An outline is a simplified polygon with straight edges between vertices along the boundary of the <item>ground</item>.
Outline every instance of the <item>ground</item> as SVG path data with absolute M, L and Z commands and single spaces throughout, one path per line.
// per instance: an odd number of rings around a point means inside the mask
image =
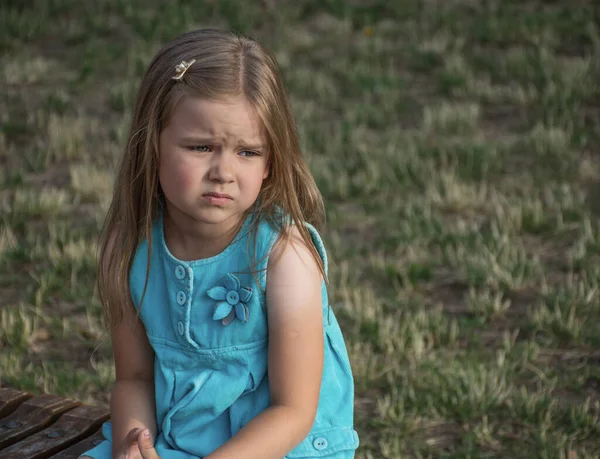
M 600 8 L 594 1 L 320 0 L 237 2 L 230 0 L 95 0 L 4 0 L 0 8 L 0 385 L 37 392 L 50 392 L 106 405 L 114 374 L 109 341 L 102 328 L 101 308 L 94 290 L 96 240 L 109 201 L 116 163 L 124 147 L 133 100 L 145 65 L 164 41 L 194 27 L 220 26 L 256 36 L 279 60 L 293 105 L 306 157 L 327 203 L 328 221 L 323 234 L 331 260 L 330 296 L 345 335 L 356 382 L 356 425 L 362 439 L 357 458 L 596 458 L 600 456 L 600 219 Z

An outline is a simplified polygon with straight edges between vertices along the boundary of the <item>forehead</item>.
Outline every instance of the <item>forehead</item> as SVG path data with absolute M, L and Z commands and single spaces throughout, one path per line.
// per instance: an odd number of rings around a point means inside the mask
M 236 141 L 241 140 L 251 142 L 264 141 L 263 127 L 257 112 L 253 105 L 243 96 L 212 100 L 186 95 L 177 103 L 170 120 L 170 127 L 176 130 L 183 135 L 187 134 L 208 136 L 226 140 Z

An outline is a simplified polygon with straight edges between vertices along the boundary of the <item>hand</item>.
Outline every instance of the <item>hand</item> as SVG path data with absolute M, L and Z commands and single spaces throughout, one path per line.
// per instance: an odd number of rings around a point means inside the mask
M 149 432 L 147 437 L 144 435 L 147 429 L 135 428 L 129 432 L 123 441 L 120 451 L 114 459 L 161 459 L 157 454 L 154 448 L 152 440 L 150 437 Z

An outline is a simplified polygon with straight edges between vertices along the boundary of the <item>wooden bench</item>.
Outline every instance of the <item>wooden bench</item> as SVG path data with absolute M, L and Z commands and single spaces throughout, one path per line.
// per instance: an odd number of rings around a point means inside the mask
M 103 441 L 100 429 L 102 423 L 110 418 L 108 409 L 84 405 L 74 400 L 51 395 L 35 396 L 26 392 L 0 387 L 0 459 L 75 459 L 81 454 Z

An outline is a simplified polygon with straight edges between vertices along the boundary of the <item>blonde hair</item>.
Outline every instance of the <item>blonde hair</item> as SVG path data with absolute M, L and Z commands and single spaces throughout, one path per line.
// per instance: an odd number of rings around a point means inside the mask
M 145 238 L 148 242 L 148 263 L 144 293 L 147 285 L 152 243 L 152 222 L 157 217 L 162 193 L 158 178 L 159 137 L 179 100 L 188 95 L 214 100 L 242 95 L 254 106 L 263 126 L 269 152 L 270 174 L 264 182 L 253 210 L 252 231 L 256 232 L 260 220 L 265 219 L 281 231 L 280 242 L 285 244 L 290 238 L 290 225 L 295 224 L 318 265 L 322 275 L 326 279 L 323 263 L 303 222 L 310 223 L 317 228 L 322 224 L 324 217 L 323 199 L 302 156 L 294 119 L 283 86 L 277 63 L 262 46 L 253 39 L 214 29 L 203 29 L 185 33 L 163 47 L 152 60 L 141 82 L 133 113 L 127 145 L 119 166 L 112 201 L 105 220 L 99 243 L 98 291 L 104 308 L 105 324 L 109 329 L 121 322 L 126 308 L 133 306 L 129 286 L 129 274 L 137 247 Z M 192 59 L 196 60 L 187 70 L 181 80 L 173 80 L 176 65 Z M 280 219 L 281 211 L 290 219 Z

